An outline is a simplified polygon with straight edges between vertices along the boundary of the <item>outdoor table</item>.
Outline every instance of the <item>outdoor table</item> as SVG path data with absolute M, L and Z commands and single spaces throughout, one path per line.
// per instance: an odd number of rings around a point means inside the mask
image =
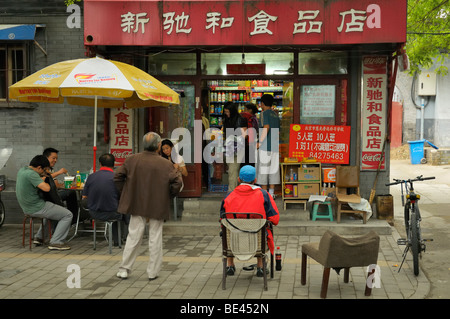
M 66 188 L 66 189 L 75 191 L 77 195 L 78 205 L 78 213 L 77 220 L 75 224 L 75 231 L 71 238 L 67 241 L 70 242 L 78 233 L 79 232 L 85 232 L 92 233 L 93 231 L 94 230 L 79 229 L 80 219 L 81 214 L 84 209 L 82 207 L 82 193 L 84 189 L 83 187 L 76 187 L 74 188 Z

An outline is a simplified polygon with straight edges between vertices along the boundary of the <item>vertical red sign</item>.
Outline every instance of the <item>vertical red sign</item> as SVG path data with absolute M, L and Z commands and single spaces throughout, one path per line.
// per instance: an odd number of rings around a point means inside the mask
M 132 154 L 133 144 L 133 114 L 132 110 L 121 108 L 123 109 L 111 109 L 110 122 L 110 137 L 110 149 L 111 153 L 115 158 L 115 166 L 121 166 L 127 157 Z
M 361 148 L 361 170 L 377 170 L 382 154 L 381 153 L 386 132 L 386 118 L 387 96 L 387 56 L 365 56 L 363 59 L 363 89 L 361 119 L 362 127 L 361 132 L 362 136 L 361 139 L 362 143 Z M 384 158 L 381 169 L 385 168 Z

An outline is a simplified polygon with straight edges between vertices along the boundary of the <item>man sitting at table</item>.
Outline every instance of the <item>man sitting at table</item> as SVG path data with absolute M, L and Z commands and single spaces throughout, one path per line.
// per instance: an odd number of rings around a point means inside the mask
M 67 250 L 71 247 L 64 243 L 69 232 L 72 215 L 68 209 L 45 200 L 39 195 L 39 190 L 46 192 L 50 192 L 50 185 L 44 182 L 47 168 L 50 166 L 48 159 L 42 155 L 37 155 L 30 161 L 29 165 L 20 169 L 17 175 L 16 184 L 16 194 L 18 202 L 24 213 L 34 217 L 44 218 L 48 220 L 57 221 L 56 227 L 51 237 L 48 247 L 51 250 Z M 42 225 L 34 239 L 35 245 L 43 245 L 43 234 L 47 228 L 42 229 Z
M 56 177 L 63 174 L 67 174 L 67 169 L 63 168 L 59 169 L 58 171 L 54 171 L 55 165 L 58 159 L 58 155 L 59 151 L 53 148 L 46 148 L 42 154 L 49 160 L 51 172 L 51 176 L 53 177 L 55 184 L 58 189 L 58 193 L 62 201 L 65 201 L 68 209 L 72 212 L 73 217 L 72 224 L 75 224 L 77 221 L 79 209 L 78 200 L 75 190 L 65 189 L 64 184 L 59 182 Z
M 121 220 L 123 215 L 117 212 L 117 209 L 120 195 L 114 183 L 114 171 L 113 171 L 115 159 L 112 154 L 106 153 L 99 157 L 100 166 L 100 170 L 90 175 L 86 180 L 83 192 L 83 200 L 87 198 L 87 205 L 90 214 L 93 219 L 105 221 L 114 220 Z M 118 236 L 117 221 L 112 225 L 114 246 L 118 246 Z

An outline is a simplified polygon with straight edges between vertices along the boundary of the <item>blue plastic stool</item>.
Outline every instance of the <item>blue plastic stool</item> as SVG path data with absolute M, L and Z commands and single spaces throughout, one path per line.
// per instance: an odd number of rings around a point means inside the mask
M 321 202 L 315 201 L 317 202 L 314 202 L 312 217 L 312 221 L 316 221 L 316 219 L 328 219 L 331 221 L 333 221 L 333 215 L 332 211 L 331 202 L 327 201 Z M 328 209 L 328 213 L 323 213 L 319 214 L 318 211 L 319 205 L 327 205 Z

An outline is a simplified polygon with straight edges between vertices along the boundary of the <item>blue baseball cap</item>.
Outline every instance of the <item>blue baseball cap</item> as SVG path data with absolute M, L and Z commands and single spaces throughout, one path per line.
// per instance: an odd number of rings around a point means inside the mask
M 239 177 L 242 182 L 252 182 L 255 180 L 256 176 L 256 172 L 255 167 L 254 167 L 250 165 L 245 165 L 247 166 L 243 166 L 240 170 Z

